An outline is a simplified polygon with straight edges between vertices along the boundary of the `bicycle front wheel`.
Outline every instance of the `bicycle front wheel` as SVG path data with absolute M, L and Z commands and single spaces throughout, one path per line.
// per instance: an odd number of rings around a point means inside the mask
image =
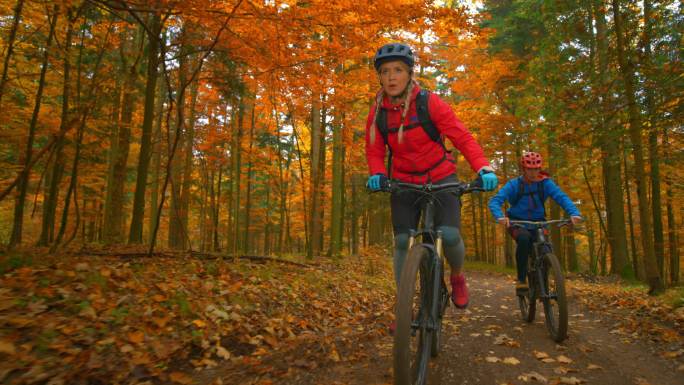
M 399 385 L 422 385 L 426 383 L 433 335 L 428 324 L 432 298 L 432 280 L 430 268 L 431 251 L 420 245 L 416 245 L 409 250 L 402 272 L 399 285 L 396 312 L 396 329 L 394 335 L 394 384 Z
M 564 277 L 559 263 L 555 255 L 548 253 L 543 256 L 543 269 L 544 285 L 547 295 L 542 298 L 547 328 L 553 340 L 557 342 L 560 342 L 567 338 L 568 320 L 567 302 L 565 290 Z

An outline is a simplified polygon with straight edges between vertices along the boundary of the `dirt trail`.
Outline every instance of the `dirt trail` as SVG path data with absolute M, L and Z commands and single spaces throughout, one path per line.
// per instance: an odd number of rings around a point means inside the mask
M 537 320 L 529 325 L 520 319 L 511 278 L 503 275 L 477 272 L 470 272 L 469 277 L 471 305 L 467 311 L 458 311 L 453 306 L 449 308 L 443 336 L 446 337 L 440 356 L 432 364 L 429 384 L 553 384 L 648 385 L 684 385 L 683 356 L 674 359 L 662 358 L 663 347 L 642 338 L 620 335 L 614 331 L 616 320 L 580 307 L 578 299 L 570 292 L 570 316 L 569 337 L 563 344 L 557 344 L 550 339 L 543 321 L 543 313 L 538 309 Z M 344 362 L 332 367 L 323 367 L 290 376 L 281 383 L 291 384 L 392 384 L 391 357 L 391 337 L 387 336 L 368 346 L 359 344 L 356 348 L 368 351 L 370 359 L 355 363 Z

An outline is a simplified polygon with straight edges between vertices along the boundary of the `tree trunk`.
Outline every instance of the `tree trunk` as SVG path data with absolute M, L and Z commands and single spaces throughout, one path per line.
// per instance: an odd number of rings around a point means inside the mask
M 154 230 L 157 226 L 159 190 L 159 182 L 161 170 L 162 138 L 162 124 L 164 109 L 164 102 L 166 99 L 166 83 L 162 81 L 159 84 L 159 96 L 156 100 L 155 111 L 155 119 L 152 163 L 152 174 L 149 223 L 148 228 L 148 243 L 152 243 L 152 237 Z
M 632 263 L 632 268 L 636 277 L 639 279 L 643 280 L 645 275 L 642 260 L 638 258 L 638 253 L 635 234 L 632 207 L 630 181 L 631 179 L 628 173 L 629 171 L 628 167 L 626 147 L 623 144 L 623 166 L 625 175 L 624 177 L 625 181 L 624 186 L 627 205 L 630 236 L 630 240 Z
M 252 196 L 251 192 L 252 188 L 253 172 L 253 147 L 254 139 L 255 117 L 255 109 L 253 104 L 251 115 L 251 120 L 249 138 L 249 149 L 246 154 L 248 166 L 247 173 L 246 198 L 245 209 L 245 218 L 246 228 L 244 232 L 244 238 L 243 242 L 244 248 L 244 252 L 247 253 L 249 248 L 250 237 L 249 239 L 250 230 L 249 225 L 252 221 L 251 214 L 251 208 L 252 204 L 251 200 Z
M 152 153 L 152 131 L 154 119 L 155 105 L 155 95 L 158 75 L 159 55 L 161 41 L 160 37 L 161 31 L 161 16 L 158 12 L 151 16 L 150 35 L 148 35 L 147 72 L 143 120 L 141 134 L 140 146 L 133 209 L 128 243 L 133 244 L 142 243 L 143 239 L 143 226 L 145 207 L 146 193 L 149 165 Z
M 666 204 L 667 208 L 668 230 L 669 255 L 670 265 L 670 276 L 671 286 L 675 286 L 679 283 L 680 267 L 680 261 L 677 234 L 677 228 L 674 211 L 673 200 L 673 184 L 672 177 L 668 175 L 665 179 L 666 183 Z M 668 130 L 664 129 L 663 142 L 665 147 L 664 154 L 671 154 L 671 149 L 669 145 Z M 668 160 L 666 156 L 666 164 Z
M 196 107 L 199 85 L 199 80 L 195 79 L 190 86 L 190 101 L 188 121 L 185 125 L 184 148 L 183 154 L 184 156 L 183 160 L 184 162 L 182 175 L 182 182 L 180 194 L 180 203 L 179 207 L 180 211 L 181 239 L 180 246 L 183 250 L 192 249 L 192 245 L 189 224 L 189 209 L 191 191 L 193 176 L 193 163 L 194 157 L 193 153 L 194 143 L 194 137 L 196 118 Z M 201 62 L 197 62 L 197 68 L 201 67 Z
M 12 57 L 17 30 L 20 23 L 23 5 L 24 5 L 24 0 L 18 0 L 15 6 L 13 20 L 7 42 L 6 54 L 3 63 L 3 70 L 2 75 L 0 78 L 0 107 L 2 103 L 2 98 L 4 94 L 4 90 L 8 80 L 9 64 L 11 57 Z M 50 36 L 54 30 L 53 23 L 51 23 L 51 29 Z M 44 54 L 47 57 L 47 48 Z M 47 40 L 52 40 L 49 36 Z M 56 17 L 57 13 L 55 13 L 55 21 Z
M 609 97 L 608 66 L 608 41 L 604 5 L 596 0 L 593 2 L 596 22 L 596 41 L 598 61 L 598 87 L 604 91 L 599 103 L 602 113 L 598 118 L 600 138 L 602 168 L 604 181 L 604 193 L 607 215 L 607 237 L 611 252 L 611 273 L 625 277 L 632 276 L 628 259 L 624 209 L 623 204 L 624 200 L 622 186 L 620 163 L 620 138 L 622 134 L 620 129 L 610 122 L 606 122 L 606 117 L 610 116 L 611 102 Z
M 21 244 L 22 239 L 23 227 L 24 206 L 30 177 L 30 168 L 33 152 L 33 144 L 35 137 L 36 128 L 41 105 L 50 51 L 55 32 L 55 28 L 58 16 L 58 6 L 53 6 L 54 15 L 50 21 L 49 31 L 45 49 L 43 55 L 40 74 L 34 107 L 29 127 L 27 142 L 22 168 L 19 181 L 17 196 L 15 202 L 13 226 L 9 244 L 10 249 Z M 14 20 L 18 20 L 16 14 Z M 17 4 L 24 2 L 22 0 Z
M 650 79 L 652 70 L 651 59 L 651 37 L 653 20 L 651 15 L 652 9 L 651 0 L 643 0 L 644 23 L 643 44 L 644 48 L 643 61 L 643 66 L 645 69 L 647 82 L 645 86 L 647 117 L 647 126 L 649 133 L 649 146 L 651 194 L 651 207 L 653 222 L 654 246 L 654 250 L 660 276 L 663 277 L 663 283 L 665 283 L 665 268 L 664 237 L 663 230 L 660 185 L 660 157 L 658 151 L 658 131 L 655 120 L 656 118 L 653 90 L 656 87 Z
M 329 255 L 333 257 L 339 257 L 341 253 L 344 227 L 343 204 L 344 206 L 344 170 L 345 152 L 343 139 L 343 130 L 341 112 L 336 112 L 336 121 L 333 127 L 333 151 L 332 158 L 333 162 L 332 169 L 332 197 L 331 222 L 331 233 Z
M 173 157 L 171 164 L 171 173 L 170 177 L 171 187 L 171 197 L 169 217 L 169 228 L 168 239 L 169 247 L 175 249 L 185 249 L 185 236 L 183 225 L 182 204 L 182 198 L 181 191 L 183 183 L 183 176 L 182 172 L 184 165 L 183 150 Z M 185 89 L 188 84 L 188 46 L 183 44 L 180 49 L 180 53 L 178 61 L 178 89 L 183 90 L 176 99 L 176 137 L 173 139 L 180 144 L 186 144 L 185 112 L 186 104 Z M 181 32 L 181 40 L 184 40 L 184 36 L 186 32 L 185 26 Z
M 617 56 L 625 87 L 625 94 L 628 103 L 630 134 L 635 162 L 635 169 L 641 230 L 641 237 L 644 254 L 644 262 L 650 294 L 660 293 L 665 289 L 658 269 L 653 242 L 653 233 L 645 183 L 646 179 L 641 138 L 641 120 L 637 105 L 634 84 L 634 75 L 625 44 L 622 30 L 623 26 L 619 0 L 612 0 L 615 29 L 617 40 Z
M 64 77 L 62 107 L 62 111 L 60 127 L 60 134 L 55 144 L 55 158 L 47 180 L 48 189 L 48 193 L 43 204 L 43 219 L 39 245 L 47 246 L 52 243 L 54 234 L 54 227 L 60 184 L 65 165 L 63 149 L 65 142 L 65 138 L 63 134 L 68 130 L 70 87 L 70 55 L 73 32 L 73 22 L 71 9 L 69 10 L 66 36 L 64 46 Z
M 233 166 L 233 178 L 234 192 L 233 211 L 234 224 L 233 225 L 233 252 L 236 256 L 241 249 L 241 239 L 239 236 L 241 228 L 241 215 L 240 215 L 242 167 L 242 141 L 244 122 L 244 111 L 246 107 L 243 98 L 241 96 L 238 108 L 237 117 L 237 129 L 234 135 L 234 140 L 232 153 L 234 153 Z
M 312 100 L 311 125 L 311 169 L 310 183 L 311 209 L 309 214 L 310 226 L 311 230 L 310 237 L 310 243 L 306 258 L 310 259 L 320 254 L 320 236 L 321 232 L 320 213 L 321 209 L 320 194 L 318 189 L 321 176 L 321 171 L 319 167 L 321 153 L 320 148 L 323 144 L 323 140 L 321 137 L 321 102 L 319 94 L 314 94 Z

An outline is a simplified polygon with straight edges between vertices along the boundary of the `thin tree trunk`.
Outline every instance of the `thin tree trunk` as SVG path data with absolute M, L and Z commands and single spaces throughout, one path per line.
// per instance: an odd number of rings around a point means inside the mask
M 47 182 L 49 190 L 44 202 L 42 228 L 40 238 L 38 244 L 45 246 L 51 244 L 54 238 L 54 227 L 60 184 L 65 165 L 63 149 L 65 140 L 64 136 L 60 135 L 55 144 L 55 158 Z M 70 55 L 73 32 L 73 25 L 72 10 L 68 10 L 68 19 L 64 49 L 64 77 L 62 107 L 62 113 L 60 127 L 60 133 L 66 132 L 68 126 L 70 93 Z
M 631 179 L 628 173 L 627 154 L 626 149 L 623 144 L 623 166 L 625 174 L 624 178 L 625 180 L 624 186 L 627 205 L 630 236 L 630 240 L 632 263 L 632 268 L 636 277 L 643 280 L 644 278 L 644 270 L 643 265 L 638 257 L 638 253 L 635 234 L 632 207 L 630 181 Z
M 45 49 L 42 60 L 41 69 L 34 107 L 30 123 L 22 170 L 19 177 L 18 192 L 15 202 L 13 226 L 9 244 L 10 249 L 21 244 L 23 229 L 23 221 L 25 201 L 30 177 L 30 168 L 33 152 L 33 144 L 35 137 L 36 127 L 42 101 L 42 96 L 44 88 L 50 50 L 54 36 L 56 23 L 58 18 L 58 5 L 53 6 L 53 16 L 50 21 L 50 27 Z M 24 1 L 22 0 L 18 2 L 18 7 Z M 15 11 L 15 21 L 18 21 L 18 19 Z M 9 60 L 9 53 L 6 59 Z
M 241 252 L 241 239 L 239 236 L 241 230 L 240 223 L 241 215 L 240 215 L 242 167 L 242 139 L 244 123 L 244 114 L 246 106 L 245 106 L 243 97 L 240 98 L 237 116 L 237 130 L 234 136 L 233 152 L 235 153 L 233 165 L 233 171 L 234 197 L 233 208 L 234 228 L 232 229 L 234 242 L 233 245 L 233 252 L 236 256 L 240 250 Z
M 625 93 L 628 103 L 630 134 L 635 162 L 635 168 L 639 211 L 640 215 L 641 237 L 644 255 L 645 270 L 649 287 L 649 294 L 657 294 L 665 289 L 658 269 L 653 242 L 653 231 L 649 209 L 645 183 L 646 179 L 641 138 L 642 128 L 640 114 L 637 107 L 634 83 L 634 75 L 624 41 L 622 19 L 619 0 L 612 0 L 615 29 L 617 40 L 617 54 L 620 70 L 625 84 Z
M 331 233 L 329 255 L 333 257 L 339 257 L 341 253 L 344 227 L 343 207 L 344 203 L 344 166 L 345 156 L 343 139 L 343 127 L 341 121 L 341 115 L 338 111 L 336 118 L 337 122 L 333 125 L 333 137 L 332 194 L 331 227 Z
M 619 145 L 622 132 L 611 122 L 607 122 L 606 117 L 610 115 L 611 103 L 608 82 L 608 41 L 604 5 L 599 0 L 593 0 L 596 23 L 596 42 L 598 61 L 598 87 L 604 91 L 599 103 L 602 113 L 598 118 L 598 130 L 600 137 L 602 169 L 605 201 L 607 216 L 607 228 L 604 228 L 611 251 L 611 272 L 626 277 L 632 275 L 628 259 L 622 185 L 620 163 L 620 150 Z
M 664 239 L 662 217 L 663 217 L 660 187 L 660 157 L 658 151 L 658 131 L 655 120 L 656 116 L 653 90 L 655 87 L 650 79 L 650 72 L 653 71 L 651 63 L 651 37 L 653 20 L 651 15 L 652 11 L 651 0 L 643 0 L 644 23 L 643 44 L 644 48 L 643 63 L 646 73 L 647 81 L 645 85 L 647 117 L 649 136 L 649 146 L 651 194 L 651 209 L 653 221 L 654 247 L 655 256 L 658 266 L 659 273 L 665 284 L 665 264 Z
M 675 218 L 673 202 L 673 184 L 671 176 L 667 175 L 665 179 L 666 185 L 666 199 L 668 226 L 669 259 L 670 261 L 670 277 L 671 285 L 675 286 L 679 283 L 680 267 L 680 261 L 677 234 L 677 226 Z M 668 130 L 664 129 L 663 142 L 665 147 L 664 152 L 666 154 L 670 154 L 671 149 L 669 145 Z M 667 163 L 668 159 L 666 157 L 665 162 Z
M 0 107 L 1 105 L 5 87 L 7 83 L 9 70 L 9 63 L 13 53 L 14 45 L 16 38 L 17 29 L 20 24 L 22 11 L 24 3 L 24 0 L 18 0 L 15 6 L 13 20 L 7 42 L 7 47 L 5 57 L 3 63 L 3 70 L 2 75 L 0 78 Z M 54 29 L 52 22 L 50 36 Z M 49 41 L 52 37 L 47 37 Z M 45 54 L 47 56 L 47 48 Z M 56 12 L 55 14 L 55 21 L 56 19 Z
M 243 242 L 244 248 L 244 253 L 248 253 L 250 240 L 250 230 L 249 225 L 252 220 L 251 216 L 252 196 L 251 192 L 252 188 L 253 166 L 253 148 L 254 140 L 255 118 L 255 113 L 256 109 L 253 103 L 251 114 L 249 138 L 249 149 L 246 155 L 248 167 L 247 172 L 247 176 L 245 212 L 245 218 L 246 228 L 244 232 L 244 238 Z
M 161 26 L 161 16 L 158 12 L 151 16 L 150 34 L 148 34 L 147 61 L 147 73 L 143 119 L 141 134 L 139 155 L 133 209 L 128 242 L 131 244 L 143 243 L 143 226 L 147 184 L 149 165 L 152 154 L 152 130 L 154 121 L 155 101 L 155 93 L 157 88 L 157 84 L 159 60 Z
M 320 196 L 318 188 L 321 176 L 319 167 L 322 142 L 321 133 L 321 103 L 319 94 L 314 94 L 312 98 L 311 131 L 310 182 L 311 209 L 309 213 L 310 226 L 311 230 L 310 237 L 310 243 L 306 258 L 311 259 L 319 254 L 321 246 L 320 241 L 321 224 L 319 220 L 320 218 Z
M 159 191 L 159 182 L 161 170 L 162 138 L 162 124 L 164 109 L 164 101 L 166 98 L 166 85 L 163 81 L 159 83 L 159 96 L 156 100 L 155 111 L 155 118 L 152 162 L 152 180 L 151 185 L 150 212 L 148 230 L 148 243 L 151 244 L 153 232 L 157 226 Z

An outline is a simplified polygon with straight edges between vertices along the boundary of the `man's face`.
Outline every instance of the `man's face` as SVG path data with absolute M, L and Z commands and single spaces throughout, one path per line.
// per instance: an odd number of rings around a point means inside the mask
M 530 181 L 535 181 L 539 178 L 540 168 L 532 168 L 524 167 L 523 170 L 524 178 Z

